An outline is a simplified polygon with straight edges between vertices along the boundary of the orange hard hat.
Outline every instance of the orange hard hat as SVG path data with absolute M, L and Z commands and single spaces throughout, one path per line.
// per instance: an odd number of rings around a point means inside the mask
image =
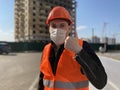
M 49 26 L 50 21 L 56 19 L 63 19 L 68 21 L 71 26 L 72 24 L 72 19 L 69 13 L 64 7 L 60 6 L 57 6 L 53 8 L 50 12 L 46 21 L 46 24 Z

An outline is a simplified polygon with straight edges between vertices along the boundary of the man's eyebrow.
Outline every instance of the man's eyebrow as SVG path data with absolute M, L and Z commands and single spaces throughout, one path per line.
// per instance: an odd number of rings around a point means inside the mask
M 52 25 L 56 25 L 53 21 L 51 24 Z
M 67 24 L 65 22 L 61 22 L 61 24 Z

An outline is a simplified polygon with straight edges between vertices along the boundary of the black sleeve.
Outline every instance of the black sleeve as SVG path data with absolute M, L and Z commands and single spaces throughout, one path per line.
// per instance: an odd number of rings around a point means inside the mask
M 103 66 L 101 62 L 100 61 L 100 60 L 96 54 L 95 54 L 94 50 L 90 47 L 88 43 L 84 41 L 83 44 L 83 49 L 78 53 L 77 53 L 75 57 L 78 62 L 82 67 L 84 71 L 85 74 L 89 80 L 97 89 L 101 89 L 106 85 L 107 81 L 107 75 Z
M 44 90 L 43 79 L 44 74 L 41 72 L 40 73 L 38 86 L 38 90 Z

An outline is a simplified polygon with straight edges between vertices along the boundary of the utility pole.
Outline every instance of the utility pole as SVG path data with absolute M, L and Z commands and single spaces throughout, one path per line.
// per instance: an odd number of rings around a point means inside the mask
M 92 28 L 92 43 L 94 43 L 95 42 L 94 37 L 94 28 Z
M 103 25 L 102 36 L 101 34 L 102 38 L 101 37 L 102 40 L 105 39 L 105 33 L 107 25 L 107 23 L 105 21 Z M 106 39 L 105 41 L 102 43 L 106 43 Z
M 104 52 L 108 51 L 107 50 L 107 41 L 105 37 L 105 33 L 107 24 L 108 23 L 104 22 L 102 35 L 102 39 L 104 39 L 104 43 L 103 41 L 104 45 Z

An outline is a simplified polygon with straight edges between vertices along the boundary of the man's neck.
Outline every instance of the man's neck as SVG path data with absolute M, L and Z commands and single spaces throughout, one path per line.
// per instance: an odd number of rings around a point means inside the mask
M 58 51 L 59 49 L 63 44 L 61 45 L 56 45 L 52 40 L 51 43 L 55 51 Z

